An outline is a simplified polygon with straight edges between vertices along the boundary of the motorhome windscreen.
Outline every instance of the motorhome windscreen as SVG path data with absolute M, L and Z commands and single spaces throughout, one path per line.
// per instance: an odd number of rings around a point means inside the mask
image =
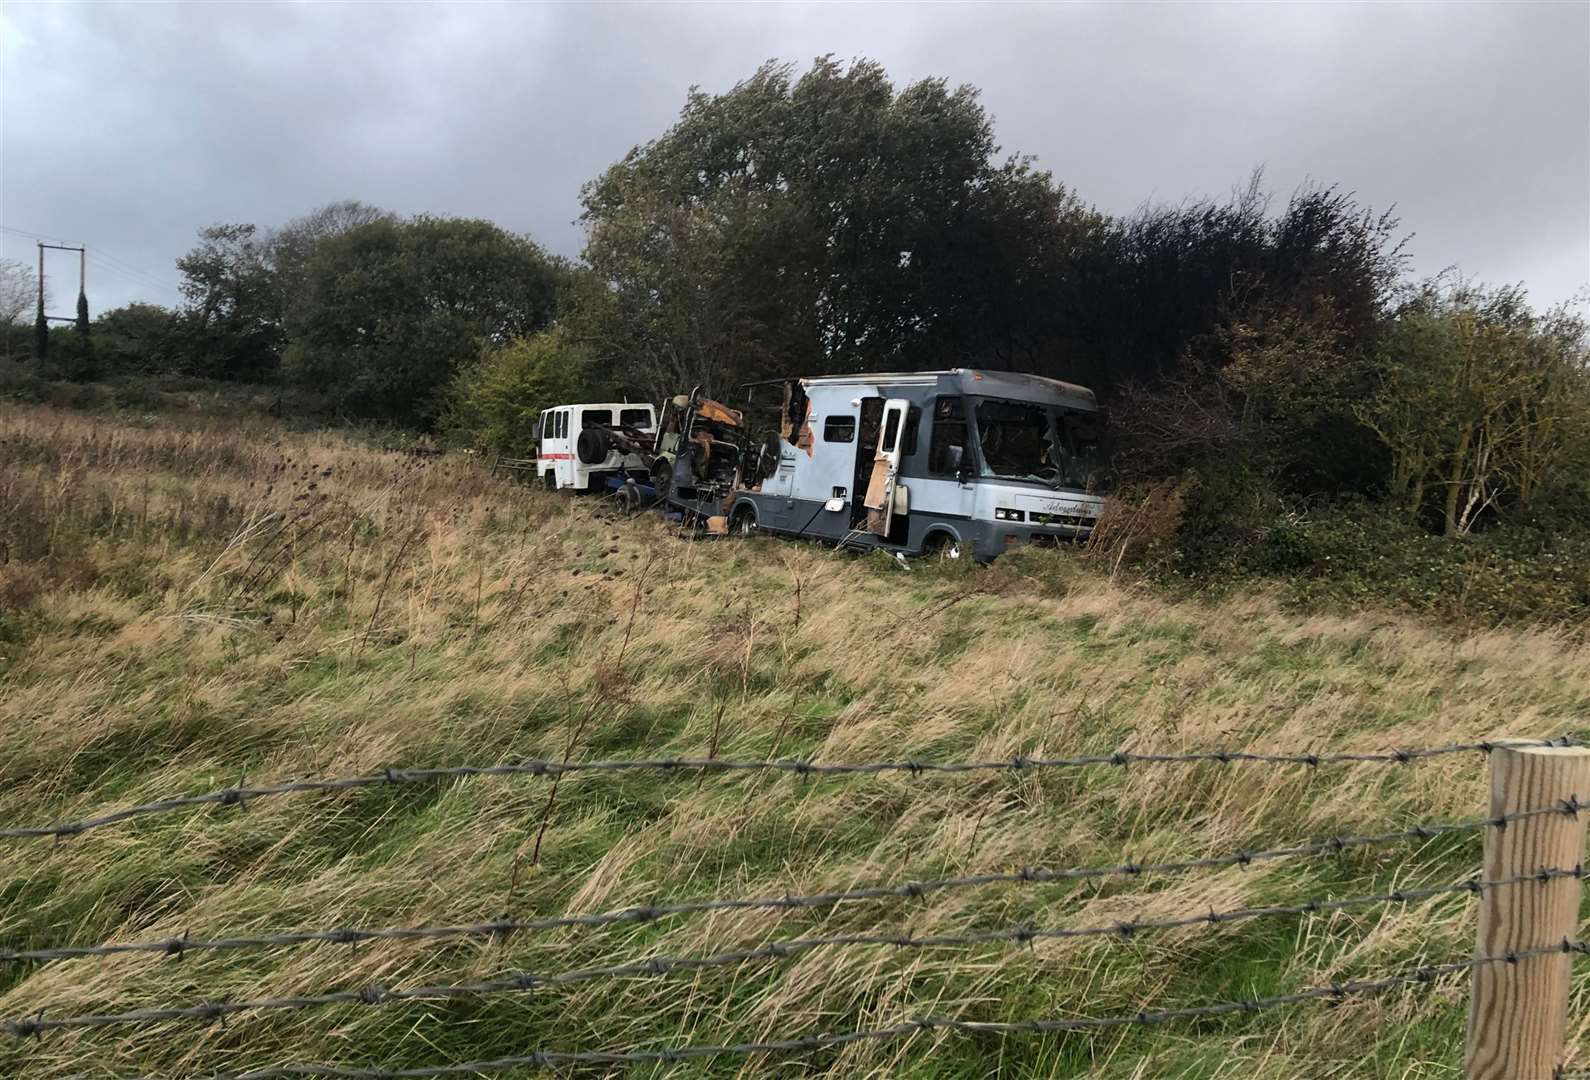
M 1084 423 L 1078 414 L 1030 402 L 985 398 L 979 399 L 975 409 L 981 476 L 993 479 L 1041 483 L 1054 487 L 1087 488 L 1098 458 L 1096 429 Z M 1079 442 L 1077 435 L 1086 431 L 1086 437 Z

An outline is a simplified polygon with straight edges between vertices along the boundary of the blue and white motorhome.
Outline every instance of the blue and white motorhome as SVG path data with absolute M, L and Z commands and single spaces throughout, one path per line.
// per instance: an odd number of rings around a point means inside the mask
M 1084 387 L 1032 375 L 956 368 L 948 371 L 827 376 L 783 381 L 777 434 L 751 452 L 726 509 L 730 530 L 817 538 L 857 547 L 880 546 L 912 555 L 932 552 L 988 560 L 1016 545 L 1087 536 L 1104 504 L 1092 490 L 1102 455 L 1101 419 L 1094 392 Z

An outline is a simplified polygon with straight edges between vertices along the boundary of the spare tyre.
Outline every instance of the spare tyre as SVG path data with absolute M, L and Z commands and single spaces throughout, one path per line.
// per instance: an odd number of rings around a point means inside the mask
M 609 432 L 601 428 L 586 428 L 581 431 L 576 441 L 576 455 L 581 462 L 588 465 L 595 465 L 606 461 L 612 449 L 612 439 Z

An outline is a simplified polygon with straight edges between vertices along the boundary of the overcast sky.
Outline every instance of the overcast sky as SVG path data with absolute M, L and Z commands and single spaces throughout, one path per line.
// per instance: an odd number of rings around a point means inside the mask
M 1282 197 L 1307 179 L 1342 184 L 1375 208 L 1397 207 L 1421 275 L 1453 265 L 1482 280 L 1526 282 L 1537 305 L 1557 303 L 1590 286 L 1590 4 L 1115 5 L 341 4 L 22 4 L 0 4 L 0 255 L 34 260 L 33 232 L 90 246 L 90 304 L 96 312 L 134 299 L 176 302 L 174 259 L 191 246 L 196 228 L 216 220 L 275 225 L 330 200 L 355 197 L 393 210 L 487 217 L 572 257 L 580 252 L 578 188 L 633 146 L 663 132 L 692 84 L 723 91 L 771 57 L 805 63 L 818 54 L 879 59 L 899 85 L 929 75 L 979 86 L 1005 152 L 1031 153 L 1084 200 L 1110 213 L 1195 195 L 1225 195 L 1259 165 Z M 56 255 L 48 272 L 75 275 L 75 256 Z M 54 306 L 69 314 L 70 280 Z

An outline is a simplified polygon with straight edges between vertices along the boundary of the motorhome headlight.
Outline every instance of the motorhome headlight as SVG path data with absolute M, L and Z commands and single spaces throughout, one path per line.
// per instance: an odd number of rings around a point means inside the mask
M 994 516 L 996 520 L 1009 521 L 1023 521 L 1025 518 L 1025 512 L 1019 509 L 1005 508 L 996 508 L 994 511 Z

